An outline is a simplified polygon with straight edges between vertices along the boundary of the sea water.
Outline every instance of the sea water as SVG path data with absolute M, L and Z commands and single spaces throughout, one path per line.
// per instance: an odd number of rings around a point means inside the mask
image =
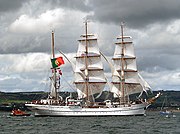
M 36 117 L 32 116 L 24 117 L 15 117 L 9 116 L 9 112 L 0 112 L 0 134 L 180 134 L 180 113 L 175 113 L 176 116 L 169 116 L 168 118 L 165 116 L 160 115 L 158 112 L 147 112 L 146 116 L 128 116 L 118 117 L 120 116 L 113 117 L 115 116 L 109 117 Z

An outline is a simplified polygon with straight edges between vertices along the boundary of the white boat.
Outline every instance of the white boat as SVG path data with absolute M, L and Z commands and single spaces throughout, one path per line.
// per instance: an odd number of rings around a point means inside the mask
M 167 117 L 176 117 L 176 116 L 171 108 L 167 107 L 171 105 L 167 105 L 169 104 L 167 103 L 171 104 L 170 103 L 167 99 L 168 97 L 165 95 L 164 101 L 163 101 L 160 112 L 159 111 L 160 115 L 165 115 Z
M 79 46 L 76 57 L 76 64 L 73 69 L 75 75 L 75 79 L 74 84 L 76 85 L 76 89 L 78 96 L 76 100 L 70 96 L 63 100 L 63 98 L 58 96 L 58 90 L 60 86 L 59 78 L 62 76 L 59 73 L 60 67 L 55 67 L 53 64 L 53 75 L 51 78 L 52 86 L 51 91 L 47 99 L 25 104 L 28 108 L 35 112 L 35 116 L 119 116 L 140 115 L 144 115 L 147 108 L 153 101 L 159 97 L 159 94 L 152 98 L 147 101 L 141 98 L 142 93 L 150 90 L 150 86 L 148 84 L 140 75 L 137 70 L 136 61 L 132 39 L 130 36 L 124 36 L 123 29 L 123 23 L 121 26 L 121 36 L 118 37 L 113 58 L 112 57 L 113 63 L 111 66 L 112 72 L 112 81 L 109 85 L 109 91 L 114 94 L 113 100 L 105 100 L 102 102 L 96 102 L 94 98 L 94 94 L 101 94 L 108 82 L 105 76 L 102 61 L 101 62 L 102 55 L 99 49 L 96 36 L 92 34 L 88 34 L 87 27 L 87 20 L 85 23 L 85 34 L 80 36 L 82 38 L 79 40 Z M 52 31 L 52 53 L 55 63 L 62 63 L 56 66 L 63 64 L 62 61 L 56 61 L 54 50 L 54 34 Z M 135 101 L 131 101 L 129 95 L 136 93 L 140 93 L 139 99 Z

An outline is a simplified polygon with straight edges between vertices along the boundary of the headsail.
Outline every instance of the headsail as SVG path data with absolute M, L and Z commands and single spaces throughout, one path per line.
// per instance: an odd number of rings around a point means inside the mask
M 86 30 L 86 35 L 82 35 L 80 40 L 77 41 L 79 41 L 79 45 L 76 57 L 75 78 L 75 82 L 78 92 L 78 94 L 80 98 L 84 98 L 92 95 L 96 93 L 100 93 L 103 90 L 106 83 L 106 78 L 105 80 L 104 72 L 98 45 L 96 36 L 91 34 L 87 34 L 87 32 Z M 87 22 L 85 22 L 86 24 L 87 27 Z

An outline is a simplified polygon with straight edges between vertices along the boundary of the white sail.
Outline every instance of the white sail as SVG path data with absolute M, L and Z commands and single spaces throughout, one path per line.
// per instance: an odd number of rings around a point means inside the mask
M 142 88 L 140 84 L 125 84 L 125 90 L 124 95 L 127 96 L 131 94 L 140 93 L 142 90 Z M 115 97 L 122 97 L 122 92 L 123 92 L 120 87 L 120 83 L 113 83 L 111 90 L 111 92 L 113 92 Z
M 102 93 L 100 92 L 104 89 L 105 85 L 105 82 L 99 83 L 101 82 L 89 82 L 88 87 L 89 96 L 97 93 Z M 86 83 L 82 82 L 83 83 L 79 82 L 74 83 L 76 84 L 76 87 L 78 92 L 78 96 L 79 98 L 83 98 L 87 97 L 85 84 Z
M 100 55 L 92 54 L 91 56 L 89 55 L 87 59 L 88 64 L 88 68 L 90 69 L 93 68 L 91 69 L 95 68 L 99 69 L 103 69 L 103 66 L 101 62 L 100 63 L 101 59 Z M 82 56 L 78 56 L 80 57 L 76 57 L 76 70 L 84 70 L 85 68 L 85 62 L 84 58 L 86 57 Z
M 55 98 L 56 96 L 56 90 L 54 86 L 54 82 L 51 82 L 51 86 L 50 95 L 51 98 Z
M 131 71 L 129 70 L 136 71 L 137 71 L 136 60 L 135 58 L 124 58 L 123 63 L 124 61 L 124 70 L 129 71 L 127 70 Z M 113 58 L 114 63 L 114 67 L 115 69 L 121 71 L 119 70 L 123 67 L 121 67 L 121 61 L 122 63 L 121 58 Z
M 88 49 L 88 53 L 89 55 L 94 54 L 99 54 L 100 56 L 99 48 L 97 44 L 97 39 L 94 35 L 90 35 L 86 37 L 88 38 L 87 41 Z M 86 48 L 86 40 L 84 36 L 81 37 L 83 38 L 77 41 L 79 41 L 79 45 L 77 53 L 77 56 L 83 56 L 81 55 L 85 54 Z
M 75 81 L 76 87 L 78 91 L 78 96 L 81 96 L 82 98 L 87 97 L 86 95 L 87 89 L 85 88 L 88 88 L 88 94 L 89 96 L 95 94 L 95 93 L 99 93 L 103 90 L 106 83 L 106 79 L 105 79 L 101 57 L 98 46 L 97 42 L 97 38 L 93 35 L 87 35 L 87 42 L 85 36 L 80 36 L 82 37 L 79 41 L 79 46 L 76 57 L 75 77 Z M 86 42 L 87 44 L 88 51 L 86 54 Z M 86 77 L 88 77 L 88 81 L 85 80 Z M 87 81 L 88 83 L 88 87 L 86 87 Z
M 151 90 L 151 88 L 149 84 L 144 80 L 142 76 L 138 73 L 138 75 L 140 79 L 140 83 L 143 88 L 143 89 L 146 93 L 147 90 Z
M 122 51 L 122 46 L 124 49 L 123 53 L 125 58 L 128 57 L 126 58 L 131 57 L 135 57 L 134 48 L 133 44 L 132 43 L 132 38 L 129 36 L 122 38 L 124 39 L 124 43 L 121 42 L 122 37 L 121 39 L 121 37 L 116 39 L 118 39 L 118 42 L 114 44 L 116 44 L 116 46 L 114 54 L 114 58 L 118 57 L 116 58 L 118 58 L 121 56 L 122 52 L 121 49 Z
M 116 43 L 114 55 L 112 59 L 114 63 L 114 70 L 115 70 L 112 75 L 112 85 L 111 92 L 112 92 L 118 97 L 123 97 L 122 94 L 123 91 L 125 97 L 131 94 L 138 93 L 142 92 L 143 91 L 149 90 L 150 87 L 144 79 L 139 75 L 137 70 L 136 59 L 134 51 L 134 46 L 132 40 L 133 39 L 129 36 L 125 36 L 117 38 L 118 42 Z M 123 75 L 124 89 L 121 89 L 122 79 L 122 73 Z M 123 37 L 123 41 L 122 39 Z

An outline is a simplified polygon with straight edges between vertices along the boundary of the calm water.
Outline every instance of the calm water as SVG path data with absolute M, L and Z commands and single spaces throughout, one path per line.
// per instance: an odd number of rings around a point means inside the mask
M 164 116 L 160 115 L 156 112 L 148 112 L 146 116 L 119 117 L 36 117 L 32 116 L 26 117 L 11 117 L 8 112 L 0 112 L 0 134 L 70 134 L 68 133 L 75 134 L 130 134 L 180 134 L 180 113 L 175 113 L 176 117 L 172 117 L 168 118 Z

